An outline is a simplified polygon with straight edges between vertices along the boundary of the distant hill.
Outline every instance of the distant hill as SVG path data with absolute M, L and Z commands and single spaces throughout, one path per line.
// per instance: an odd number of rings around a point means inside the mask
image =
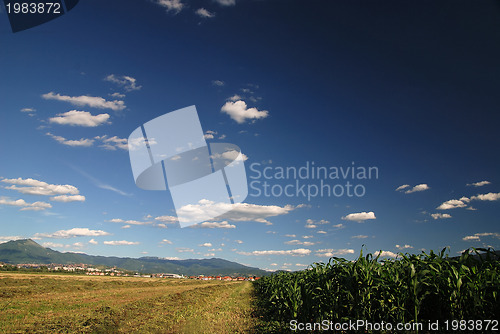
M 270 273 L 260 269 L 246 266 L 219 258 L 203 259 L 167 260 L 156 257 L 128 258 L 97 256 L 93 256 L 81 253 L 64 253 L 43 247 L 31 239 L 25 239 L 23 240 L 11 241 L 0 244 L 0 261 L 11 264 L 30 263 L 48 264 L 52 263 L 63 264 L 68 264 L 81 263 L 93 265 L 115 266 L 122 269 L 138 272 L 151 273 L 173 273 L 187 275 L 229 275 L 262 276 Z

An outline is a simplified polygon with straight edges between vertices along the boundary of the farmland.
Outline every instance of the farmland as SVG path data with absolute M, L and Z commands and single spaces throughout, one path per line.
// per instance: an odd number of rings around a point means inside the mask
M 170 279 L 77 276 L 6 273 L 0 273 L 0 333 L 56 333 L 67 332 L 90 333 L 128 333 L 133 332 L 150 333 L 248 333 L 254 325 L 251 315 L 251 282 L 231 282 Z
M 400 254 L 400 259 L 380 261 L 378 256 L 361 254 L 357 260 L 353 261 L 332 257 L 328 263 L 316 263 L 308 270 L 292 273 L 278 273 L 255 282 L 257 298 L 270 330 L 275 331 L 285 330 L 293 318 L 299 323 L 319 324 L 323 321 L 341 323 L 362 320 L 375 324 L 384 322 L 394 324 L 427 324 L 431 321 L 440 323 L 440 332 L 446 332 L 445 322 L 474 320 L 479 322 L 467 323 L 461 328 L 447 327 L 448 331 L 453 332 L 472 328 L 478 332 L 487 332 L 484 320 L 495 319 L 497 332 L 500 315 L 500 263 L 495 253 L 490 250 L 479 259 L 468 252 L 457 258 L 447 258 L 442 250 L 438 255 L 433 252 L 416 255 Z M 381 332 L 367 329 L 367 332 Z

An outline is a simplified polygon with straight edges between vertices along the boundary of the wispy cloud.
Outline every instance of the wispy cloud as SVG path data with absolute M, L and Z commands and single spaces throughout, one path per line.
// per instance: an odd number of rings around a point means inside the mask
M 93 145 L 94 143 L 94 139 L 82 138 L 78 140 L 69 140 L 64 137 L 55 135 L 47 131 L 46 135 L 52 138 L 58 142 L 64 145 L 75 147 L 89 147 Z
M 200 17 L 205 18 L 211 18 L 215 17 L 215 14 L 209 11 L 204 8 L 200 8 L 196 10 L 195 13 L 197 15 Z
M 183 2 L 180 0 L 157 0 L 157 4 L 165 8 L 169 12 L 173 12 L 176 14 L 180 12 L 184 7 L 185 6 Z
M 89 236 L 93 237 L 110 235 L 111 234 L 102 230 L 92 230 L 88 228 L 73 228 L 68 230 L 59 230 L 53 233 L 36 233 L 34 236 L 38 238 L 51 238 L 60 239 L 76 237 L 80 237 Z
M 67 125 L 89 127 L 96 127 L 108 123 L 110 115 L 106 113 L 93 116 L 90 112 L 82 111 L 72 110 L 67 112 L 59 114 L 55 117 L 49 118 L 49 122 L 58 124 L 63 125 Z
M 123 240 L 119 240 L 121 241 L 105 241 L 102 243 L 106 245 L 117 246 L 123 246 L 134 245 L 138 245 L 141 243 L 139 242 L 135 242 Z
M 111 82 L 116 84 L 119 86 L 123 87 L 128 92 L 136 90 L 140 90 L 143 86 L 137 85 L 137 80 L 134 78 L 129 76 L 123 75 L 121 76 L 113 74 L 110 74 L 103 79 L 106 81 Z
M 55 100 L 67 102 L 79 106 L 87 106 L 95 108 L 104 109 L 110 109 L 114 111 L 124 110 L 126 106 L 124 102 L 120 100 L 108 101 L 101 97 L 97 97 L 84 95 L 80 96 L 71 96 L 56 94 L 54 92 L 50 92 L 41 96 L 45 99 Z
M 491 182 L 484 180 L 486 181 L 474 182 L 476 183 L 467 184 L 467 186 L 481 187 L 482 186 L 486 185 L 491 184 Z

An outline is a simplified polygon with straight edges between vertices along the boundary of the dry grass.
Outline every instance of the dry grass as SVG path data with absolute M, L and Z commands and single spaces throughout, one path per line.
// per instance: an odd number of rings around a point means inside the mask
M 73 276 L 30 274 L 2 273 L 0 277 L 0 332 L 13 333 L 234 333 L 251 332 L 255 321 L 251 316 L 252 310 L 252 286 L 250 282 L 199 281 L 191 280 L 142 278 Z

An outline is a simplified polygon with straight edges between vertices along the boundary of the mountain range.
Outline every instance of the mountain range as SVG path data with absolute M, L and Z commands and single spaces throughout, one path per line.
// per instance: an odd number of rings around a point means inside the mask
M 218 258 L 202 259 L 169 260 L 156 257 L 126 258 L 116 257 L 94 256 L 81 253 L 65 253 L 43 247 L 31 239 L 24 239 L 22 240 L 10 241 L 0 244 L 0 262 L 11 264 L 33 263 L 40 264 L 77 264 L 81 263 L 96 266 L 100 265 L 104 266 L 113 267 L 136 272 L 149 273 L 170 273 L 188 275 L 203 275 L 258 276 L 269 274 L 267 271 Z

